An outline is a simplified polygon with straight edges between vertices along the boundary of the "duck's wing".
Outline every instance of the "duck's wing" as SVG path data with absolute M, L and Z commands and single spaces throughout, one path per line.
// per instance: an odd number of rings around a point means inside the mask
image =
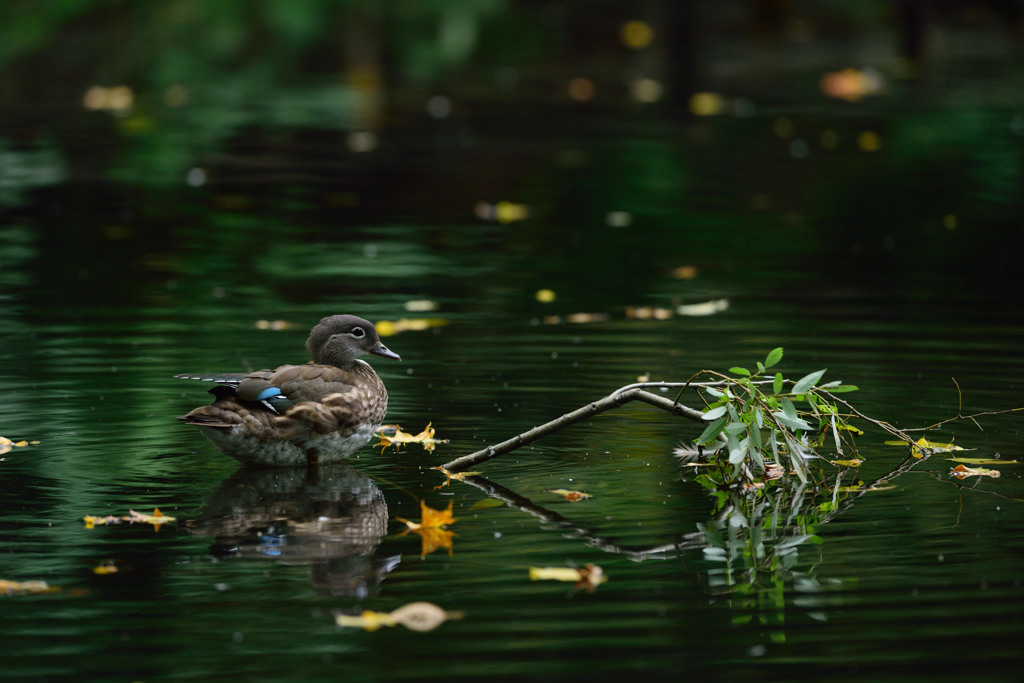
M 282 366 L 265 378 L 266 383 L 279 388 L 281 394 L 294 404 L 305 402 L 323 403 L 324 399 L 338 394 L 345 395 L 357 393 L 358 387 L 366 385 L 371 373 L 373 378 L 377 376 L 361 361 L 351 368 L 339 368 L 334 366 L 309 363 L 304 365 Z
M 174 375 L 177 378 L 212 382 L 218 385 L 209 390 L 218 400 L 226 399 L 235 396 L 244 401 L 259 403 L 275 414 L 280 414 L 287 410 L 293 403 L 270 378 L 277 372 L 295 366 L 282 366 L 276 370 L 265 369 L 249 373 L 187 374 Z

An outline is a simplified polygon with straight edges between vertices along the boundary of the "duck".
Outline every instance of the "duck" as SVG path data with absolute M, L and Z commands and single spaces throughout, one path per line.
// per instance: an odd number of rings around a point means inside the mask
M 288 365 L 248 373 L 178 374 L 175 378 L 212 382 L 217 385 L 208 391 L 215 397 L 213 404 L 196 408 L 177 419 L 198 429 L 220 451 L 245 465 L 258 467 L 319 466 L 339 463 L 367 443 L 379 427 L 387 411 L 388 395 L 384 384 L 371 366 L 359 357 L 373 355 L 400 361 L 401 357 L 383 344 L 374 325 L 365 319 L 352 315 L 333 315 L 324 318 L 312 329 L 305 344 L 312 361 L 298 365 Z

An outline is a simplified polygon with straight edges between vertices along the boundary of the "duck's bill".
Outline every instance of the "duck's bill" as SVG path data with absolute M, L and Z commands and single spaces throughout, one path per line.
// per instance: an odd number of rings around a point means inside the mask
M 400 356 L 390 350 L 380 342 L 378 341 L 369 352 L 372 354 L 401 361 Z

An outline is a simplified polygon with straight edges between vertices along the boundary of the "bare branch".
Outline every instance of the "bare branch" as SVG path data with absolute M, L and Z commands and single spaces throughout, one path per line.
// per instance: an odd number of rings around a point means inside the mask
M 626 388 L 618 390 L 603 398 L 542 425 L 535 427 L 508 440 L 446 463 L 440 467 L 450 472 L 458 472 L 528 444 L 542 437 L 588 418 L 632 401 L 641 401 L 662 409 L 672 414 L 686 417 L 698 423 L 703 423 L 701 412 L 638 388 Z

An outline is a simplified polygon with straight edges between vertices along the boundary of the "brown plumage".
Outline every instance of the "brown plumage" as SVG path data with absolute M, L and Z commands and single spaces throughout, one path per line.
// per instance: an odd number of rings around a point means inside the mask
M 314 360 L 302 365 L 284 365 L 275 369 L 246 373 L 211 375 L 176 375 L 180 378 L 217 382 L 217 386 L 209 391 L 217 398 L 213 404 L 196 409 L 178 419 L 198 427 L 218 449 L 246 464 L 269 466 L 325 464 L 342 460 L 368 441 L 385 416 L 388 396 L 383 383 L 371 367 L 357 356 L 371 354 L 400 359 L 381 343 L 373 324 L 356 316 L 338 315 L 325 318 L 312 330 L 306 345 Z

